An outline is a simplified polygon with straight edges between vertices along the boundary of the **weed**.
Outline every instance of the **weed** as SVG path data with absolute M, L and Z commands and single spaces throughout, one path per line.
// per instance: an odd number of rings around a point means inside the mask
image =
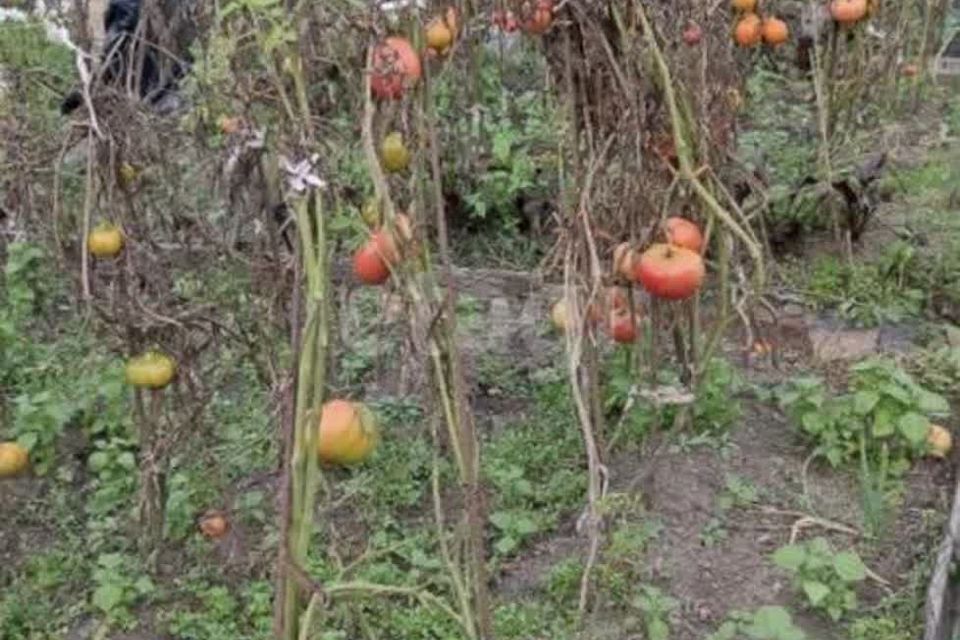
M 668 621 L 669 615 L 679 605 L 677 600 L 664 594 L 659 588 L 649 585 L 640 585 L 639 592 L 635 597 L 632 604 L 638 610 L 642 612 L 644 629 L 648 640 L 668 640 L 670 633 Z
M 924 291 L 904 275 L 915 267 L 916 256 L 912 248 L 900 242 L 888 248 L 881 259 L 871 263 L 860 263 L 850 264 L 834 257 L 821 257 L 814 265 L 807 284 L 807 294 L 814 306 L 821 309 L 835 309 L 842 318 L 858 326 L 870 327 L 888 323 L 897 323 L 909 318 L 919 317 L 922 312 L 926 298 Z
M 680 435 L 680 441 L 676 446 L 685 451 L 698 446 L 715 446 L 720 449 L 727 448 L 729 431 L 742 414 L 741 404 L 735 398 L 744 387 L 744 382 L 731 364 L 719 358 L 713 358 L 707 366 L 693 406 L 693 433 Z M 604 406 L 607 415 L 619 423 L 618 430 L 611 435 L 611 444 L 624 440 L 632 444 L 639 444 L 655 425 L 673 425 L 678 408 L 670 405 L 658 410 L 649 402 L 635 401 L 627 415 L 622 415 L 631 394 L 635 392 L 636 372 L 632 370 L 630 363 L 615 354 L 605 364 L 603 386 L 605 391 Z M 666 385 L 679 385 L 679 377 L 676 371 L 664 370 L 659 373 L 655 382 Z
M 829 395 L 820 379 L 806 378 L 794 380 L 780 391 L 780 401 L 807 438 L 811 439 L 817 447 L 816 452 L 824 456 L 834 468 L 857 461 L 861 481 L 865 523 L 870 532 L 876 533 L 882 530 L 889 506 L 895 501 L 902 490 L 901 476 L 909 467 L 912 459 L 926 451 L 930 415 L 946 415 L 950 407 L 944 398 L 922 387 L 893 361 L 881 358 L 873 358 L 852 366 L 851 393 L 837 396 Z
M 575 601 L 578 596 L 584 567 L 582 558 L 578 556 L 573 556 L 560 561 L 551 568 L 545 580 L 545 589 L 550 601 L 559 607 L 566 606 Z
M 938 393 L 945 394 L 956 394 L 960 380 L 960 347 L 951 345 L 944 345 L 937 347 L 932 347 L 917 352 L 911 356 L 907 366 L 911 371 L 924 386 Z
M 859 556 L 855 551 L 834 552 L 825 538 L 817 538 L 804 544 L 794 544 L 783 546 L 774 553 L 773 560 L 778 566 L 788 571 L 793 575 L 795 587 L 804 594 L 808 603 L 812 608 L 827 613 L 833 621 L 838 621 L 847 613 L 857 609 L 857 597 L 854 586 L 865 579 L 867 570 Z
M 530 391 L 530 383 L 524 369 L 514 361 L 510 361 L 503 357 L 492 354 L 482 354 L 477 358 L 476 367 L 476 382 L 490 394 L 506 394 L 513 397 L 522 397 Z
M 694 427 L 698 433 L 726 433 L 742 415 L 742 409 L 736 398 L 743 387 L 743 381 L 732 364 L 723 359 L 715 358 L 709 362 L 703 375 L 693 409 Z
M 724 520 L 718 517 L 713 517 L 705 524 L 699 535 L 701 545 L 705 547 L 713 547 L 724 541 L 729 537 L 729 533 L 726 528 Z
M 943 415 L 949 413 L 949 405 L 944 398 L 922 387 L 893 361 L 882 358 L 873 358 L 851 366 L 852 377 L 850 393 L 831 397 L 821 380 L 813 378 L 799 378 L 788 383 L 779 392 L 780 404 L 835 468 L 845 462 L 858 459 L 862 448 L 871 462 L 884 455 L 889 458 L 894 474 L 907 468 L 910 457 L 925 452 L 927 431 L 929 423 L 928 415 Z
M 532 420 L 508 427 L 485 448 L 484 473 L 497 492 L 490 518 L 497 535 L 495 547 L 499 555 L 508 555 L 516 551 L 524 541 L 555 526 L 561 515 L 572 509 L 582 501 L 586 487 L 581 465 L 582 446 L 574 423 L 567 386 L 563 381 L 539 384 L 535 390 L 537 401 Z
M 182 609 L 172 612 L 165 617 L 168 630 L 182 640 L 224 640 L 240 638 L 269 638 L 272 623 L 271 590 L 269 583 L 262 581 L 256 581 L 247 586 L 239 598 L 225 587 L 200 580 L 186 584 L 182 592 L 195 598 L 196 604 L 193 609 Z M 247 633 L 248 628 L 254 630 L 254 636 Z
M 508 640 L 557 640 L 570 637 L 570 629 L 573 623 L 570 607 L 554 608 L 535 602 L 506 602 L 497 607 L 494 614 L 496 637 Z
M 91 600 L 92 604 L 105 616 L 106 620 L 126 628 L 131 628 L 136 620 L 131 609 L 140 599 L 153 593 L 155 588 L 149 577 L 142 573 L 135 558 L 118 553 L 105 553 L 98 557 L 92 575 L 92 580 L 95 585 Z
M 642 520 L 638 522 L 630 521 L 621 521 L 612 533 L 604 555 L 604 562 L 597 568 L 597 583 L 613 604 L 628 609 L 636 606 L 637 584 L 641 580 L 644 554 L 651 542 L 659 535 L 660 525 L 656 521 Z
M 851 623 L 849 630 L 849 640 L 899 640 L 922 637 L 924 628 L 924 602 L 927 592 L 929 576 L 932 569 L 934 555 L 930 554 L 924 558 L 913 567 L 903 588 L 887 596 L 877 605 L 871 608 L 869 614 L 858 618 Z M 935 545 L 945 517 L 943 513 L 937 513 L 936 522 L 924 523 L 925 544 Z
M 776 606 L 764 606 L 751 613 L 741 612 L 733 612 L 717 631 L 708 636 L 706 640 L 738 640 L 744 637 L 756 640 L 805 640 L 806 636 L 804 632 L 793 623 L 790 613 L 782 607 Z
M 759 499 L 759 491 L 755 485 L 749 481 L 733 474 L 728 474 L 726 478 L 725 488 L 718 498 L 718 507 L 722 510 L 727 510 L 733 508 L 746 508 L 755 504 Z

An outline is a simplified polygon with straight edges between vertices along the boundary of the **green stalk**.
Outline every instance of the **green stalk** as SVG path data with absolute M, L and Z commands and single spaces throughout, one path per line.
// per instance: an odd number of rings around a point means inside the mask
M 328 345 L 328 318 L 326 300 L 327 271 L 325 246 L 326 239 L 319 195 L 313 197 L 317 238 L 311 237 L 310 201 L 306 198 L 299 199 L 294 206 L 296 212 L 306 276 L 306 294 L 307 317 L 298 370 L 294 442 L 291 465 L 291 523 L 289 540 L 282 542 L 288 545 L 290 561 L 299 567 L 305 567 L 313 523 L 313 511 L 318 473 L 316 457 L 316 424 L 322 403 L 326 378 L 326 353 Z M 295 640 L 300 634 L 300 612 L 303 608 L 295 580 L 289 575 L 286 580 L 283 636 L 288 640 Z

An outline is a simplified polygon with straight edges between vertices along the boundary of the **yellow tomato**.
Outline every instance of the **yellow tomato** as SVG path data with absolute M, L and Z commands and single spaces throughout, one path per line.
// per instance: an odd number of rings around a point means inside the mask
M 375 417 L 369 409 L 361 403 L 337 399 L 324 404 L 318 428 L 318 438 L 317 449 L 320 460 L 328 464 L 345 465 L 354 465 L 366 459 L 376 447 L 379 437 Z
M 361 211 L 361 216 L 365 224 L 371 228 L 375 228 L 379 226 L 381 222 L 381 207 L 376 197 L 372 197 L 366 201 Z
M 389 172 L 396 173 L 404 170 L 408 167 L 410 160 L 410 154 L 404 143 L 402 135 L 398 132 L 392 132 L 385 137 L 381 147 L 381 158 L 384 168 Z
M 29 455 L 27 450 L 18 444 L 13 442 L 0 442 L 0 478 L 8 478 L 16 476 L 24 472 L 28 466 L 29 460 Z
M 239 116 L 230 116 L 222 115 L 218 120 L 218 125 L 221 132 L 225 135 L 232 135 L 238 133 L 243 128 L 244 124 L 243 118 Z
M 443 53 L 450 47 L 453 42 L 454 36 L 453 32 L 444 19 L 440 17 L 436 17 L 428 23 L 425 32 L 425 39 L 428 47 L 438 53 Z
M 176 371 L 176 366 L 172 358 L 160 353 L 152 351 L 131 359 L 126 366 L 126 381 L 133 386 L 154 389 L 160 389 L 168 385 L 172 380 Z
M 115 257 L 119 254 L 123 246 L 123 237 L 121 231 L 115 226 L 109 223 L 105 223 L 92 230 L 88 236 L 87 243 L 88 249 L 93 256 L 101 258 Z
M 119 171 L 119 177 L 121 185 L 125 187 L 133 183 L 140 175 L 140 169 L 133 165 L 127 162 L 121 164 Z
M 929 425 L 927 438 L 929 453 L 932 457 L 944 458 L 949 454 L 952 448 L 952 437 L 950 431 L 944 427 L 934 424 Z
M 567 330 L 568 324 L 568 315 L 565 300 L 561 299 L 554 304 L 551 310 L 551 320 L 554 327 L 558 332 L 563 333 Z

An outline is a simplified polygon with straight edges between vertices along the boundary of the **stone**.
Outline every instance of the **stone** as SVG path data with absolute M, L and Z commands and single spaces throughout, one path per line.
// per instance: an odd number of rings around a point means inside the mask
M 843 329 L 815 327 L 810 329 L 809 336 L 813 349 L 814 357 L 821 362 L 829 362 L 853 360 L 857 360 L 873 355 L 877 352 L 880 333 L 878 329 Z

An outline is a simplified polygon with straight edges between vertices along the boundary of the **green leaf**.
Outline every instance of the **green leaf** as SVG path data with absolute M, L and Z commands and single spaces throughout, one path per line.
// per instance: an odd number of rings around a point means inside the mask
M 88 466 L 94 473 L 98 473 L 104 468 L 105 468 L 109 461 L 109 457 L 107 453 L 103 451 L 96 451 L 89 456 L 88 461 Z
M 866 567 L 857 553 L 851 551 L 847 551 L 836 554 L 833 564 L 837 575 L 846 582 L 856 582 L 864 580 L 867 572 Z
M 900 432 L 912 445 L 917 446 L 921 444 L 925 441 L 929 427 L 929 420 L 923 415 L 916 413 L 907 413 L 898 420 L 898 428 Z
M 519 543 L 511 536 L 506 536 L 497 541 L 495 547 L 497 552 L 503 555 L 507 555 L 516 549 Z
M 34 432 L 28 432 L 20 435 L 17 439 L 17 443 L 29 451 L 32 451 L 38 443 L 40 437 Z
M 904 405 L 910 405 L 912 400 L 909 392 L 904 388 L 898 384 L 890 383 L 881 387 L 881 391 L 884 395 L 889 397 Z
M 508 164 L 510 159 L 512 143 L 512 135 L 503 131 L 499 131 L 494 136 L 492 148 L 494 159 L 497 164 L 502 166 Z
M 134 583 L 134 587 L 139 594 L 144 595 L 151 593 L 156 589 L 151 579 L 147 576 L 142 576 Z
M 122 453 L 117 457 L 117 462 L 120 467 L 127 470 L 132 470 L 136 468 L 136 460 L 134 454 L 131 452 L 127 451 Z
M 791 626 L 790 628 L 786 629 L 778 636 L 776 640 L 806 640 L 806 635 L 803 630 L 795 626 Z
M 99 554 L 97 561 L 99 566 L 106 569 L 117 569 L 123 566 L 123 556 L 118 553 L 105 553 L 100 555 Z
M 890 436 L 895 432 L 894 418 L 894 414 L 892 410 L 883 404 L 881 404 L 874 413 L 873 436 L 879 438 L 885 438 Z
M 669 627 L 665 621 L 659 618 L 653 618 L 647 622 L 647 636 L 648 640 L 668 640 L 669 636 Z
M 817 434 L 823 431 L 826 424 L 826 421 L 820 413 L 809 412 L 802 415 L 801 422 L 805 431 L 811 434 Z
M 773 558 L 775 564 L 784 569 L 795 572 L 802 566 L 807 556 L 805 549 L 800 545 L 793 544 L 781 547 L 774 553 Z
M 880 398 L 878 394 L 872 391 L 858 391 L 854 397 L 854 410 L 857 415 L 864 416 L 870 413 L 878 403 Z
M 492 513 L 489 517 L 489 521 L 500 530 L 505 530 L 509 528 L 511 523 L 513 520 L 513 514 L 503 511 Z
M 792 390 L 790 391 L 786 391 L 779 394 L 779 400 L 781 408 L 787 408 L 797 402 L 801 397 L 800 392 Z
M 744 631 L 751 638 L 758 640 L 778 640 L 785 637 L 794 627 L 789 612 L 781 606 L 763 606 L 754 613 L 752 623 Z
M 527 535 L 535 533 L 539 530 L 536 522 L 531 518 L 527 516 L 519 516 L 514 522 L 513 530 L 522 535 Z
M 124 591 L 122 587 L 113 583 L 107 583 L 99 586 L 94 592 L 92 598 L 92 602 L 97 608 L 109 614 L 123 602 L 124 595 Z
M 832 447 L 825 451 L 825 455 L 832 467 L 836 468 L 840 466 L 843 461 L 843 452 L 841 448 L 836 447 Z
M 948 401 L 941 395 L 924 390 L 921 390 L 918 399 L 918 406 L 919 410 L 927 414 L 938 415 L 946 415 L 950 413 L 950 406 Z
M 818 581 L 810 580 L 802 582 L 802 587 L 811 605 L 818 606 L 830 593 L 830 588 L 826 585 Z
M 736 640 L 738 630 L 738 626 L 735 622 L 727 621 L 722 624 L 713 634 L 708 637 L 708 640 Z

